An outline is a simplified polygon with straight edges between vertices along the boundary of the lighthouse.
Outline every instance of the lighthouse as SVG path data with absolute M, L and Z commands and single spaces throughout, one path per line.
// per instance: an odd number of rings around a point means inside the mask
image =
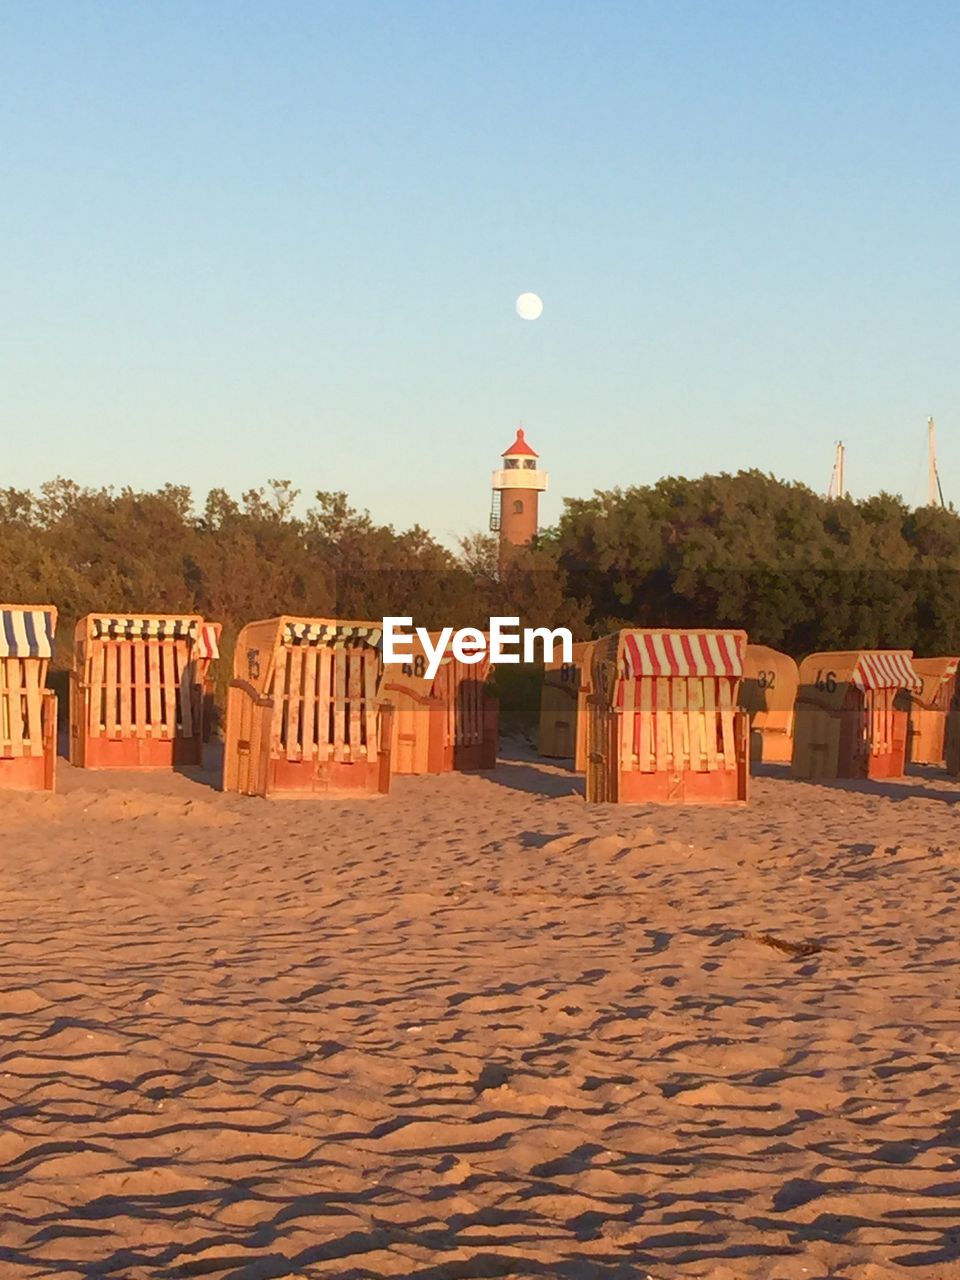
M 502 569 L 513 548 L 531 544 L 538 531 L 538 512 L 539 494 L 547 489 L 547 474 L 539 468 L 538 455 L 525 439 L 524 430 L 519 428 L 514 443 L 502 454 L 502 467 L 492 473 L 493 496 L 490 523 L 490 530 L 499 533 L 499 560 Z

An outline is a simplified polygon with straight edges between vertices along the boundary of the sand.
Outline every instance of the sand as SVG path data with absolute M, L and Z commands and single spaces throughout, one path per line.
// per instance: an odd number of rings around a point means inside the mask
M 960 1277 L 960 1155 L 957 986 L 960 889 L 960 786 L 925 778 L 853 790 L 758 778 L 749 810 L 589 809 L 563 769 L 518 759 L 489 777 L 401 778 L 388 799 L 277 803 L 223 796 L 186 776 L 84 775 L 63 766 L 58 795 L 0 795 L 6 855 L 0 867 L 0 1189 L 0 1278 L 52 1277 L 183 1278 L 363 1277 L 760 1278 Z M 808 958 L 786 954 L 758 940 L 760 934 L 824 947 Z

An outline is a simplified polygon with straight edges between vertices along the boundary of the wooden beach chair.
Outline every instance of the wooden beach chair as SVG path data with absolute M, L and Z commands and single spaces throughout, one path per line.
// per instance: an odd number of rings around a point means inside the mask
M 921 690 L 913 692 L 910 699 L 907 758 L 910 762 L 942 766 L 946 763 L 948 725 L 956 697 L 957 673 L 960 657 L 913 658 L 913 665 L 922 683 Z M 952 757 L 957 752 L 951 750 Z
M 0 789 L 54 790 L 57 747 L 57 698 L 45 685 L 49 663 L 52 658 L 57 612 L 53 605 L 1 604 L 0 609 Z
M 393 708 L 382 701 L 383 670 L 380 623 L 285 616 L 247 624 L 238 635 L 228 696 L 223 784 L 224 790 L 259 796 L 303 796 L 342 793 L 367 794 L 389 791 Z
M 905 761 L 910 695 L 923 689 L 909 650 L 858 650 L 816 653 L 804 659 L 799 668 L 799 684 L 796 708 L 792 772 L 795 777 L 807 779 L 878 779 L 902 777 Z
M 576 643 L 572 647 L 572 662 L 566 663 L 559 660 L 546 663 L 541 696 L 538 741 L 538 754 L 548 758 L 572 759 L 575 772 L 583 772 L 586 767 L 586 699 L 589 689 L 589 678 L 593 641 Z
M 595 642 L 592 659 L 591 691 L 588 698 L 586 799 L 590 802 L 630 802 L 736 804 L 747 801 L 749 770 L 746 715 L 737 708 L 747 635 L 741 630 L 623 630 Z
M 485 649 L 489 646 L 485 637 L 483 658 L 475 664 L 458 660 L 448 647 L 432 682 L 426 678 L 427 657 L 419 640 L 414 636 L 410 663 L 387 665 L 384 670 L 383 697 L 394 707 L 391 759 L 391 769 L 398 774 L 421 774 L 494 769 L 497 759 L 499 703 L 490 690 L 491 665 Z M 436 644 L 439 633 L 431 633 L 431 641 Z
M 799 680 L 798 664 L 789 656 L 765 645 L 747 644 L 745 655 L 743 677 L 740 687 L 739 706 L 749 716 L 751 760 L 760 763 L 790 763 L 792 758 L 795 705 Z
M 201 765 L 209 694 L 208 670 L 218 653 L 220 626 L 195 615 L 142 614 L 134 616 L 90 614 L 77 622 L 70 687 L 70 760 L 80 768 L 157 769 Z

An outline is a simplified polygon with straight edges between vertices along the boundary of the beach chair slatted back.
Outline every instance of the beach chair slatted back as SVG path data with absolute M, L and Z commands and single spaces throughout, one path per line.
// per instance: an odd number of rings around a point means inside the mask
M 441 699 L 444 705 L 444 747 L 478 747 L 483 743 L 485 731 L 485 704 L 488 697 L 487 682 L 492 669 L 486 656 L 477 664 L 464 664 L 450 656 L 443 660 L 432 687 L 431 696 Z
M 382 668 L 379 650 L 379 633 L 371 629 L 365 635 L 337 634 L 332 639 L 306 638 L 291 631 L 285 634 L 276 652 L 272 696 L 274 701 L 273 750 L 291 762 L 316 759 L 322 762 L 331 759 L 341 762 L 376 759 L 378 753 L 377 722 L 378 687 Z

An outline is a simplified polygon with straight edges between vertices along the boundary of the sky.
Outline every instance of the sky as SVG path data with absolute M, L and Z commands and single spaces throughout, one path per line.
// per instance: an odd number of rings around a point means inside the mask
M 282 477 L 304 491 L 340 490 L 383 522 L 424 525 L 446 542 L 487 525 L 490 474 L 521 422 L 551 478 L 541 523 L 556 521 L 564 496 L 751 466 L 826 491 L 837 438 L 847 445 L 847 483 L 855 497 L 885 489 L 924 501 L 926 417 L 936 417 L 943 492 L 960 506 L 960 163 L 960 8 L 951 2 L 682 0 L 396 0 L 67 3 L 36 0 L 0 5 L 0 486 L 33 487 L 58 474 L 91 485 L 224 487 L 233 493 Z M 518 319 L 514 300 L 528 289 L 544 299 L 539 321 Z

